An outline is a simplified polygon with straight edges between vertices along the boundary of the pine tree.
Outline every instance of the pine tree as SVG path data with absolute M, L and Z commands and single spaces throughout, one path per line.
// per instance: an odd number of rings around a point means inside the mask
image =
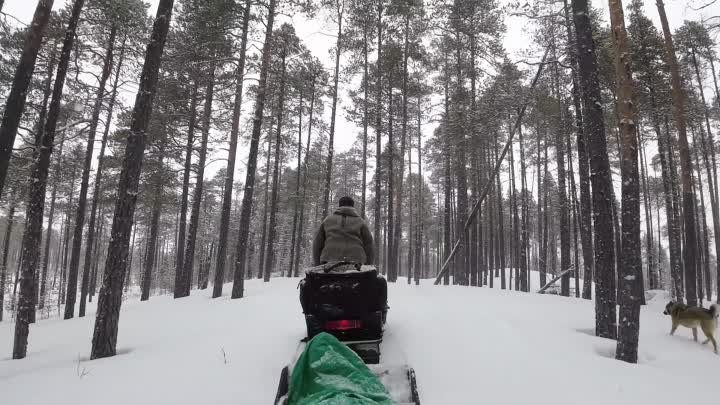
M 642 291 L 642 271 L 640 229 L 640 209 L 638 157 L 638 145 L 636 133 L 636 114 L 633 96 L 633 81 L 628 39 L 621 0 L 609 0 L 612 34 L 615 52 L 615 62 L 618 87 L 617 92 L 622 144 L 622 234 L 621 267 L 618 274 L 619 290 L 620 317 L 616 358 L 629 363 L 637 363 L 641 297 L 637 294 Z
M 582 92 L 584 114 L 583 118 L 584 132 L 588 137 L 588 149 L 590 162 L 593 204 L 594 245 L 596 281 L 596 336 L 614 339 L 617 335 L 616 315 L 615 260 L 611 202 L 611 187 L 610 174 L 598 72 L 598 66 L 587 1 L 583 0 L 572 0 L 580 81 Z
M 150 40 L 148 44 L 138 93 L 132 115 L 132 119 L 123 161 L 111 234 L 102 286 L 99 296 L 91 354 L 92 359 L 114 356 L 116 352 L 119 315 L 129 247 L 130 237 L 137 197 L 137 193 L 146 139 L 146 132 L 152 111 L 153 98 L 157 84 L 161 60 L 170 24 L 174 0 L 160 0 Z

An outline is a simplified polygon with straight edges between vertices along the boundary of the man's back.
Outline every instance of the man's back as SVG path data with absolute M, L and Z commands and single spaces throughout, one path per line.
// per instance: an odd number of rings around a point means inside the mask
M 373 241 L 372 236 L 366 223 L 352 206 L 341 206 L 325 219 L 317 233 L 313 245 L 313 260 L 315 265 L 332 262 L 346 261 L 363 264 L 370 264 L 374 263 Z

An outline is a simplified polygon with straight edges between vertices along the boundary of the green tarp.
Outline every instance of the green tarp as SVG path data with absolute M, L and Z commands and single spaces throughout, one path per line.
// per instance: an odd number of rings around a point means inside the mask
M 357 354 L 330 334 L 321 333 L 311 340 L 293 368 L 289 388 L 289 405 L 393 405 L 394 403 L 385 387 L 364 363 Z

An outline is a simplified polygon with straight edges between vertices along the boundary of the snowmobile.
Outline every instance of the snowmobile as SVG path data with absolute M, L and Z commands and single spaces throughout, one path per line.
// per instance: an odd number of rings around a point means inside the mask
M 363 266 L 350 262 L 335 262 L 306 269 L 304 278 L 299 283 L 300 299 L 307 330 L 307 337 L 302 340 L 297 353 L 302 353 L 306 343 L 318 335 L 324 333 L 330 334 L 355 352 L 385 386 L 397 405 L 420 405 L 414 369 L 406 365 L 386 365 L 381 362 L 381 348 L 388 310 L 387 289 L 387 282 L 374 266 Z M 287 400 L 293 363 L 282 370 L 274 405 L 288 405 Z

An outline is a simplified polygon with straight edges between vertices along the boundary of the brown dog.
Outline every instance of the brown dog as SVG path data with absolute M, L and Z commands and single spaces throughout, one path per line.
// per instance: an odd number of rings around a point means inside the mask
M 672 326 L 670 334 L 673 335 L 679 325 L 692 329 L 694 340 L 698 342 L 697 333 L 697 328 L 700 327 L 707 339 L 702 343 L 705 344 L 712 342 L 714 353 L 718 355 L 718 347 L 714 335 L 718 325 L 718 318 L 720 315 L 720 305 L 714 304 L 708 309 L 690 306 L 684 304 L 671 301 L 666 306 L 664 313 L 666 315 L 670 315 L 672 319 Z

